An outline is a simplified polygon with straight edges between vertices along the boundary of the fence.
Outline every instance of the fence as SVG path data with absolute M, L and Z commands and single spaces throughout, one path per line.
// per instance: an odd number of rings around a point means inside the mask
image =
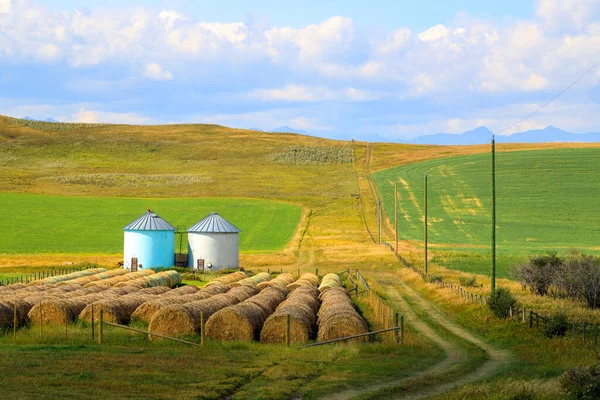
M 361 293 L 361 298 L 371 307 L 373 314 L 373 322 L 375 323 L 378 330 L 387 330 L 398 326 L 401 330 L 392 330 L 382 336 L 384 342 L 391 343 L 404 343 L 404 316 L 401 316 L 391 307 L 375 293 L 371 289 L 368 283 L 362 274 L 356 268 L 356 279 L 365 288 Z
M 74 267 L 70 268 L 64 268 L 54 269 L 47 271 L 42 271 L 10 278 L 2 279 L 0 281 L 0 286 L 4 286 L 17 283 L 22 283 L 26 284 L 36 280 L 44 279 L 50 277 L 64 275 L 75 272 L 90 268 L 92 267 Z

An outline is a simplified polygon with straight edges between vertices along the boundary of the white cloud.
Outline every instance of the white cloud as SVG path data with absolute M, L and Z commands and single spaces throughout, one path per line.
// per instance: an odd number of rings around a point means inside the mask
M 444 25 L 439 24 L 432 27 L 425 31 L 418 34 L 419 40 L 426 42 L 431 42 L 447 38 L 449 31 Z
M 311 87 L 303 85 L 287 85 L 280 89 L 256 89 L 248 94 L 249 97 L 265 101 L 280 101 L 303 102 L 340 101 L 358 102 L 376 100 L 382 95 L 372 92 L 349 87 L 343 89 L 333 90 L 326 87 Z
M 11 0 L 0 0 L 0 14 L 7 14 L 11 12 Z
M 147 63 L 144 68 L 144 77 L 155 80 L 172 80 L 173 77 L 170 71 L 166 70 L 160 65 L 156 63 Z
M 156 122 L 150 118 L 134 113 L 118 113 L 95 110 L 87 110 L 82 106 L 79 111 L 72 115 L 70 119 L 71 122 L 94 123 L 103 123 L 126 124 L 151 124 Z
M 551 29 L 562 29 L 569 30 L 573 27 L 577 28 L 581 28 L 586 24 L 593 20 L 600 8 L 599 0 L 537 0 L 536 15 L 542 19 Z

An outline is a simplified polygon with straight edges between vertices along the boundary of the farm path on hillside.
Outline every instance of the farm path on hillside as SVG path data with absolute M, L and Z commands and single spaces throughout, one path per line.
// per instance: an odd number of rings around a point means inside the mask
M 447 319 L 441 311 L 404 282 L 396 275 L 388 273 L 380 276 L 377 280 L 391 297 L 394 302 L 400 306 L 407 320 L 415 330 L 436 344 L 445 352 L 446 356 L 444 360 L 430 368 L 410 376 L 388 382 L 375 384 L 366 389 L 349 390 L 331 395 L 328 399 L 368 398 L 372 394 L 400 386 L 410 386 L 408 393 L 386 394 L 385 398 L 420 399 L 442 394 L 462 385 L 490 377 L 503 366 L 510 362 L 510 354 L 504 351 L 496 349 L 475 336 L 459 325 Z M 473 370 L 455 380 L 451 375 L 454 370 L 469 362 L 480 362 L 470 360 L 466 349 L 455 341 L 448 340 L 437 333 L 441 328 L 451 335 L 466 341 L 485 352 L 487 359 Z M 425 313 L 431 321 L 424 321 L 417 316 L 421 313 Z M 414 386 L 419 383 L 423 383 L 420 388 L 415 390 Z M 437 380 L 439 384 L 429 384 Z

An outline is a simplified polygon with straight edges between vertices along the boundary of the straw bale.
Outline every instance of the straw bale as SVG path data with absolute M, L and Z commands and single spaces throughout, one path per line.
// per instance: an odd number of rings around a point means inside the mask
M 355 309 L 348 291 L 342 287 L 332 287 L 320 294 L 321 303 L 321 307 L 318 313 L 318 330 L 317 341 L 323 341 L 330 340 L 369 332 L 368 331 L 367 324 Z M 352 341 L 364 342 L 369 341 L 367 337 L 352 339 Z
M 58 282 L 55 286 L 59 286 L 70 283 L 74 283 L 82 285 L 86 285 L 88 283 L 95 281 L 107 279 L 117 276 L 125 275 L 128 271 L 124 269 L 117 269 L 109 270 L 91 275 L 85 276 L 68 281 Z
M 150 269 L 146 270 L 142 270 L 135 272 L 127 272 L 126 274 L 117 276 L 111 278 L 90 282 L 84 285 L 85 287 L 94 286 L 113 286 L 118 283 L 123 282 L 130 281 L 137 278 L 154 274 L 154 271 Z
M 247 274 L 245 272 L 241 271 L 236 271 L 236 272 L 224 275 L 220 277 L 214 279 L 208 282 L 206 285 L 207 286 L 220 283 L 227 284 L 227 285 L 234 282 L 247 278 Z
M 238 304 L 227 307 L 215 313 L 207 320 L 206 327 L 206 332 L 207 336 L 215 339 L 225 340 L 249 341 L 259 338 L 260 331 L 265 321 L 286 298 L 289 293 L 289 289 L 281 286 L 274 286 L 266 288 L 258 294 Z
M 182 282 L 181 275 L 176 271 L 165 271 L 157 273 L 151 275 L 139 277 L 135 279 L 122 282 L 118 283 L 113 286 L 117 287 L 128 286 L 151 287 L 163 286 L 166 287 L 172 287 Z
M 182 304 L 205 299 L 217 294 L 223 293 L 229 290 L 229 286 L 222 284 L 217 285 L 213 285 L 206 289 L 199 290 L 193 293 L 188 294 L 181 290 L 179 290 L 188 287 L 198 288 L 194 286 L 186 286 L 172 290 L 156 299 L 141 304 L 132 315 L 132 320 L 142 321 L 148 323 L 149 323 L 155 313 L 166 306 Z
M 150 331 L 156 333 L 170 336 L 177 335 L 192 335 L 200 330 L 201 313 L 204 313 L 205 321 L 213 314 L 223 308 L 236 304 L 249 298 L 255 295 L 259 292 L 257 288 L 250 286 L 244 285 L 230 289 L 227 293 L 213 295 L 209 298 L 178 305 L 173 305 L 162 308 L 152 317 L 149 326 Z M 150 336 L 150 340 L 159 340 L 154 336 Z
M 267 319 L 262 329 L 260 337 L 261 342 L 266 343 L 281 343 L 285 342 L 286 333 L 287 315 L 290 314 L 290 341 L 293 343 L 304 343 L 313 338 L 313 334 L 317 319 L 316 313 L 319 307 L 318 290 L 313 286 L 301 286 L 292 291 L 286 300 L 278 306 L 274 313 Z
M 271 276 L 269 273 L 265 272 L 261 272 L 253 276 L 229 284 L 230 287 L 237 287 L 243 285 L 247 285 L 256 287 L 259 283 L 271 280 Z
M 104 299 L 94 302 L 94 318 L 99 318 L 99 310 L 103 309 L 103 317 L 106 322 L 125 324 L 129 322 L 132 314 L 140 305 L 157 297 L 169 290 L 167 287 L 154 287 L 139 290 L 131 294 Z M 91 322 L 92 312 L 92 305 L 88 304 L 79 314 L 79 319 L 87 322 Z
M 259 283 L 257 286 L 260 290 L 270 286 L 279 286 L 286 287 L 297 279 L 291 274 L 287 273 L 281 273 L 271 280 Z
M 63 299 L 44 300 L 42 303 L 42 323 L 59 324 L 64 323 L 65 318 L 70 322 L 75 321 L 84 308 L 97 301 L 114 298 L 136 292 L 140 290 L 138 287 L 112 288 L 103 286 L 96 286 L 84 289 L 91 291 L 89 294 Z M 32 324 L 38 324 L 40 320 L 40 315 L 39 304 L 37 304 L 28 312 L 28 316 Z
M 212 294 L 214 294 L 212 295 L 225 293 L 230 290 L 230 289 L 229 285 L 222 283 L 218 282 L 220 283 L 216 283 L 209 286 L 209 285 L 204 286 L 201 290 L 204 292 L 207 292 Z
M 339 275 L 333 273 L 329 273 L 324 276 L 320 285 L 319 286 L 319 291 L 322 292 L 334 287 L 341 287 L 342 285 L 342 281 Z
M 288 285 L 288 289 L 292 290 L 292 291 L 299 287 L 303 286 L 307 286 L 318 287 L 319 283 L 319 278 L 316 274 L 312 273 L 305 273 L 301 275 L 299 279 L 292 283 Z
M 82 277 L 96 274 L 107 270 L 103 268 L 91 268 L 85 270 L 74 272 L 69 274 L 53 276 L 44 279 L 32 281 L 29 285 L 34 286 L 52 284 L 56 284 L 59 282 L 67 281 L 75 279 Z

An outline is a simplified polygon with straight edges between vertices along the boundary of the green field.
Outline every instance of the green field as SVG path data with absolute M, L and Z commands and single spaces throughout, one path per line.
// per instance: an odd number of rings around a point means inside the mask
M 501 152 L 497 154 L 497 236 L 500 261 L 500 276 L 506 276 L 509 265 L 529 254 L 550 251 L 566 252 L 573 248 L 591 253 L 598 249 L 600 234 L 598 210 L 600 182 L 600 149 L 561 149 L 558 150 Z M 393 222 L 394 214 L 394 182 L 398 182 L 399 204 L 399 238 L 411 240 L 423 240 L 423 174 L 428 173 L 429 225 L 429 238 L 433 251 L 443 248 L 444 254 L 437 253 L 439 262 L 445 260 L 449 267 L 480 273 L 487 273 L 489 269 L 489 249 L 491 237 L 491 158 L 489 154 L 474 155 L 439 159 L 407 165 L 376 172 L 374 178 L 382 195 L 386 214 Z
M 161 216 L 175 226 L 182 225 L 190 227 L 212 211 L 217 212 L 242 230 L 240 237 L 240 251 L 245 252 L 272 252 L 284 248 L 291 238 L 301 217 L 301 207 L 287 203 L 263 200 L 222 198 L 192 198 L 170 199 L 115 198 L 35 195 L 26 194 L 0 193 L 0 207 L 4 220 L 0 227 L 0 253 L 25 254 L 54 252 L 69 253 L 96 253 L 113 254 L 122 252 L 123 242 L 123 227 L 145 212 L 149 206 Z M 183 251 L 187 251 L 187 238 L 183 236 Z

